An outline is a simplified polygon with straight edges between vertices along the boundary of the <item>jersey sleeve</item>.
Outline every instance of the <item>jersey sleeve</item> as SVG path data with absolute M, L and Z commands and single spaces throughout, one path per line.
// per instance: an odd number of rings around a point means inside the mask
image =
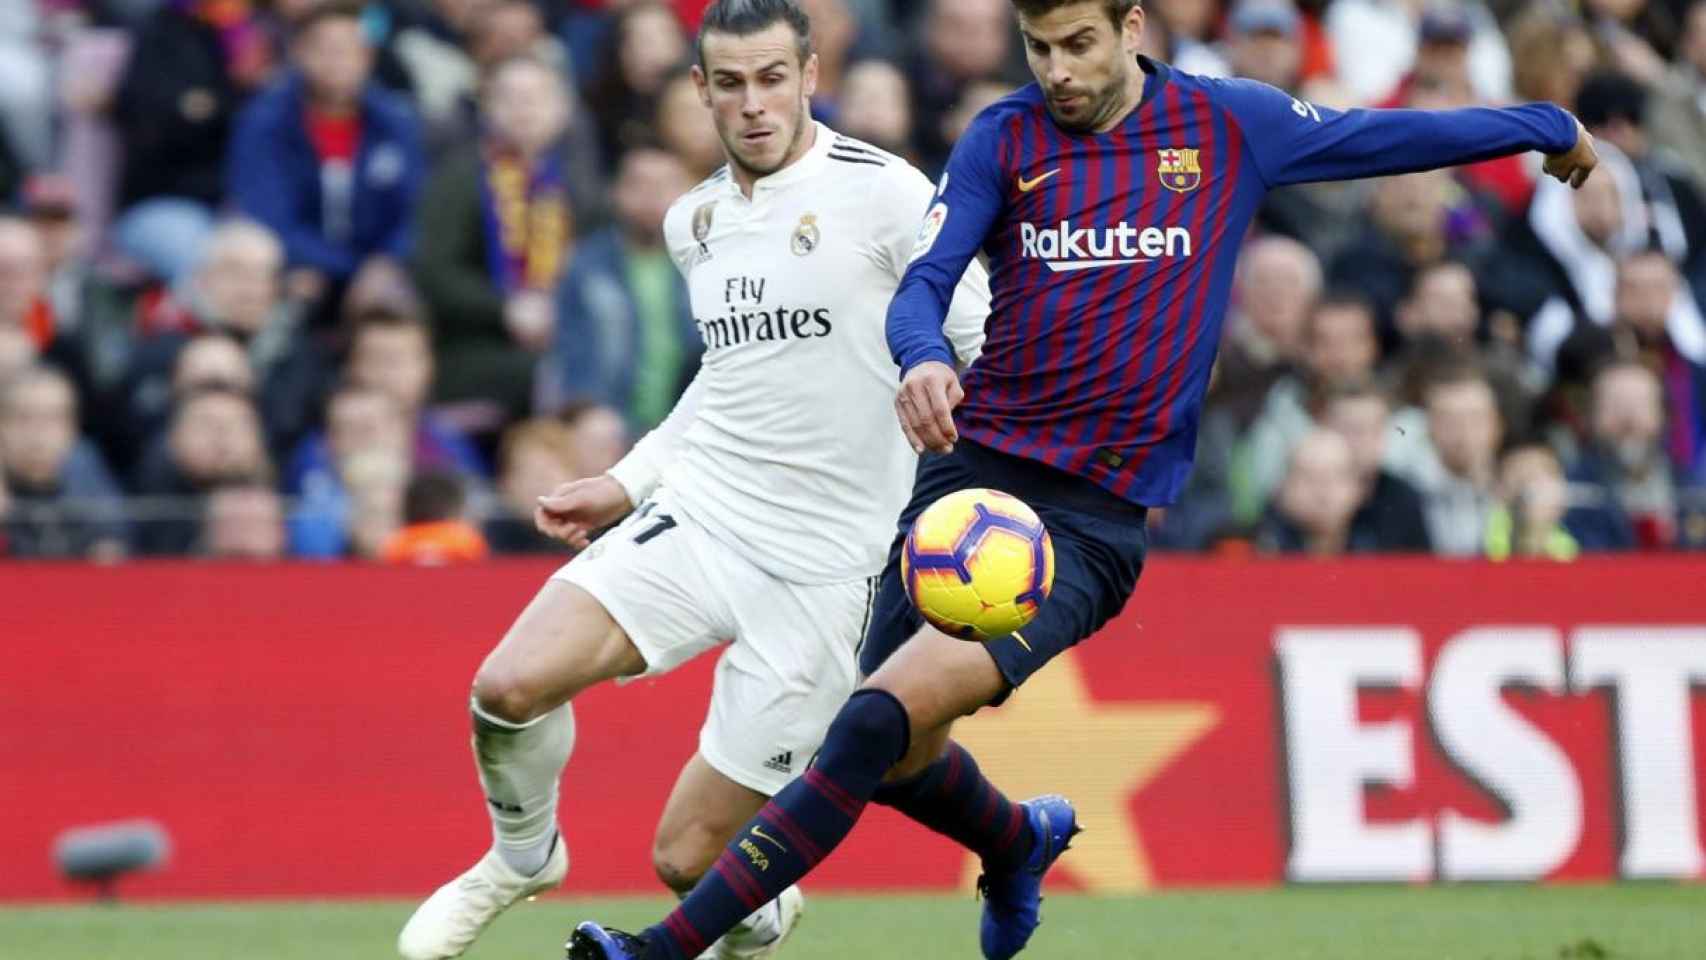
M 897 282 L 904 279 L 919 238 L 920 216 L 928 211 L 936 197 L 936 189 L 917 168 L 905 165 L 889 186 L 896 202 L 879 205 L 876 241 L 881 245 L 883 259 Z M 962 367 L 969 365 L 979 354 L 984 336 L 984 327 L 990 308 L 990 296 L 987 269 L 974 258 L 967 265 L 954 288 L 941 329 L 955 358 Z
M 1549 154 L 1567 152 L 1577 142 L 1576 120 L 1565 110 L 1545 102 L 1499 108 L 1479 107 L 1437 111 L 1402 109 L 1353 109 L 1342 112 L 1297 99 L 1273 87 L 1249 79 L 1211 81 L 1218 101 L 1230 112 L 1244 133 L 1245 146 L 1263 180 L 1271 187 L 1304 182 L 1384 176 L 1476 162 L 1535 149 Z
M 667 211 L 664 219 L 663 228 L 665 247 L 680 273 L 685 277 L 688 272 L 688 264 L 684 255 L 691 250 L 692 243 L 689 219 L 691 215 L 689 201 L 694 195 L 690 192 L 674 202 Z
M 631 503 L 638 505 L 655 491 L 664 471 L 675 458 L 680 437 L 697 416 L 702 396 L 700 381 L 696 375 L 665 419 L 650 431 L 619 461 L 609 469 L 608 474 L 624 488 Z
M 887 335 L 890 351 L 903 375 L 917 364 L 932 360 L 954 365 L 956 345 L 945 328 L 957 290 L 1005 204 L 1004 178 L 997 157 L 1001 114 L 992 108 L 976 118 L 956 145 L 939 186 L 916 233 L 907 268 L 887 313 Z M 954 321 L 963 329 L 964 317 Z M 987 276 L 982 277 L 983 287 L 987 291 Z

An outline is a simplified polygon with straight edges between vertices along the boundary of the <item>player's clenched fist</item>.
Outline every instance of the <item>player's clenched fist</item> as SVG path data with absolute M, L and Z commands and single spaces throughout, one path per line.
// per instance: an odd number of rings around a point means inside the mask
M 1577 121 L 1578 136 L 1575 145 L 1565 153 L 1547 155 L 1544 162 L 1544 173 L 1575 188 L 1579 189 L 1598 163 L 1593 136 Z
M 591 534 L 615 522 L 633 509 L 625 489 L 608 474 L 563 484 L 549 495 L 539 497 L 534 519 L 537 529 L 543 534 L 568 544 L 578 550 L 589 547 Z
M 965 395 L 954 370 L 946 364 L 935 361 L 926 361 L 915 366 L 906 374 L 896 399 L 896 407 L 902 430 L 915 452 L 922 453 L 927 449 L 939 453 L 948 453 L 957 439 L 957 431 L 953 423 L 952 412 Z

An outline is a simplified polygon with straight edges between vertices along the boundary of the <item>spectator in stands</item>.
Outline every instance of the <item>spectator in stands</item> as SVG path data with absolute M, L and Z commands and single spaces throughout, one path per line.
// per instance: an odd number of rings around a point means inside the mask
M 1359 291 L 1376 307 L 1383 339 L 1390 342 L 1397 305 L 1413 284 L 1416 270 L 1449 257 L 1463 259 L 1473 252 L 1484 224 L 1475 208 L 1447 170 L 1435 170 L 1381 179 L 1375 186 L 1366 227 L 1358 238 L 1333 258 L 1328 273 L 1330 283 Z
M 378 388 L 390 396 L 413 431 L 411 464 L 417 469 L 449 468 L 477 479 L 487 476 L 486 466 L 469 439 L 447 419 L 426 408 L 432 392 L 435 366 L 428 329 L 421 317 L 378 309 L 356 316 L 344 375 L 353 383 Z
M 51 304 L 46 297 L 46 265 L 40 236 L 28 221 L 12 216 L 0 216 L 0 326 L 21 329 L 30 336 L 38 351 L 47 351 L 59 331 L 59 325 Z
M 198 264 L 217 209 L 224 199 L 224 160 L 234 118 L 251 91 L 262 86 L 274 68 L 273 48 L 247 0 L 170 0 L 153 11 L 138 28 L 125 72 L 116 89 L 111 112 L 123 153 L 123 173 L 116 202 L 121 213 L 113 228 L 116 246 L 157 276 L 175 284 Z
M 1497 562 L 1511 558 L 1540 558 L 1562 561 L 1574 560 L 1581 550 L 1562 522 L 1568 503 L 1568 492 L 1557 456 L 1550 448 L 1541 443 L 1512 448 L 1503 457 L 1499 471 L 1500 503 L 1489 514 L 1486 539 L 1486 555 Z
M 637 434 L 663 420 L 697 369 L 699 344 L 685 284 L 663 241 L 663 218 L 672 202 L 689 188 L 687 172 L 675 157 L 654 148 L 631 149 L 621 160 L 615 191 L 616 224 L 583 241 L 557 293 L 555 346 L 550 355 L 545 405 L 550 409 L 572 400 L 589 400 L 620 409 Z
M 908 79 L 914 98 L 914 115 L 917 120 L 912 138 L 927 172 L 941 170 L 953 143 L 944 136 L 940 120 L 961 102 L 969 86 L 980 81 L 1003 79 L 1014 31 L 1012 10 L 1006 0 L 930 0 L 924 17 L 922 41 L 907 62 Z
M 1421 485 L 1431 542 L 1437 554 L 1449 556 L 1477 556 L 1483 552 L 1488 516 L 1495 505 L 1497 456 L 1505 429 L 1491 384 L 1480 370 L 1466 364 L 1437 371 L 1423 390 L 1429 437 L 1440 468 Z
M 1546 4 L 1533 4 L 1511 22 L 1508 29 L 1508 41 L 1511 58 L 1511 79 L 1515 99 L 1525 101 L 1550 101 L 1570 110 L 1574 109 L 1576 95 L 1583 81 L 1596 65 L 1599 57 L 1593 35 L 1582 20 Z M 1501 98 L 1489 96 L 1495 103 Z
M 193 388 L 175 404 L 169 429 L 144 458 L 136 486 L 138 494 L 155 499 L 137 527 L 137 547 L 142 554 L 184 556 L 194 551 L 200 536 L 207 495 L 220 486 L 232 483 L 271 483 L 274 473 L 266 450 L 260 418 L 248 393 L 230 386 L 208 385 Z M 233 356 L 242 358 L 232 344 Z
M 1579 119 L 1597 139 L 1613 144 L 1629 162 L 1635 175 L 1635 193 L 1644 211 L 1647 233 L 1642 245 L 1662 250 L 1684 270 L 1706 281 L 1706 277 L 1706 199 L 1684 166 L 1653 148 L 1643 123 L 1649 112 L 1649 90 L 1630 75 L 1614 71 L 1599 71 L 1587 77 L 1578 95 L 1577 110 Z
M 1443 4 L 1391 2 L 1387 0 L 1337 0 L 1326 9 L 1324 25 L 1332 43 L 1337 77 L 1354 104 L 1374 104 L 1388 98 L 1417 60 L 1427 15 Z M 1467 43 L 1467 67 L 1478 100 L 1500 103 L 1510 99 L 1511 52 L 1494 19 L 1479 5 L 1466 5 L 1462 11 L 1468 15 L 1470 34 Z
M 208 495 L 199 554 L 212 559 L 266 561 L 282 559 L 285 555 L 286 542 L 282 499 L 272 487 L 264 483 L 238 482 L 218 487 Z
M 1371 380 L 1379 354 L 1373 314 L 1368 302 L 1353 294 L 1333 293 L 1320 300 L 1311 310 L 1306 327 L 1302 370 L 1279 377 L 1266 396 L 1261 412 L 1247 434 L 1240 460 L 1246 464 L 1245 475 L 1234 480 L 1234 515 L 1241 519 L 1250 520 L 1278 487 L 1287 468 L 1289 450 L 1316 425 L 1313 414 L 1321 398 L 1334 387 Z
M 1688 167 L 1697 187 L 1706 189 L 1706 0 L 1693 0 L 1686 8 L 1684 31 L 1679 46 L 1680 56 L 1666 83 L 1659 85 L 1657 98 L 1647 119 L 1647 127 L 1655 146 L 1668 151 L 1671 159 Z
M 1233 75 L 1254 79 L 1292 93 L 1298 92 L 1302 51 L 1299 34 L 1301 23 L 1296 9 L 1289 0 L 1240 0 L 1233 8 L 1228 21 L 1228 60 Z
M 1357 511 L 1359 492 L 1351 448 L 1342 436 L 1330 430 L 1316 429 L 1306 434 L 1291 451 L 1283 483 L 1257 535 L 1257 547 L 1268 553 L 1305 553 L 1318 556 L 1332 556 L 1373 549 L 1372 545 L 1355 541 L 1352 535 L 1352 519 Z
M 1662 385 L 1650 369 L 1636 361 L 1618 361 L 1603 367 L 1592 384 L 1592 445 L 1568 473 L 1571 483 L 1586 494 L 1576 499 L 1563 522 L 1585 551 L 1655 550 L 1679 546 L 1693 548 L 1706 547 L 1706 490 L 1688 483 L 1667 458 L 1663 442 L 1664 420 Z
M 1336 388 L 1326 400 L 1321 417 L 1321 424 L 1343 436 L 1349 445 L 1358 488 L 1358 506 L 1351 521 L 1350 542 L 1363 548 L 1385 552 L 1429 553 L 1432 548 L 1420 495 L 1412 485 L 1384 467 L 1392 430 L 1391 401 L 1383 391 L 1365 381 Z
M 386 545 L 403 525 L 403 511 L 407 488 L 411 474 L 406 459 L 391 452 L 364 450 L 349 456 L 341 465 L 341 479 L 348 492 L 347 526 L 343 531 L 347 556 L 379 560 Z
M 1256 418 L 1276 380 L 1293 371 L 1303 352 L 1309 316 L 1322 289 L 1322 266 L 1311 249 L 1288 237 L 1266 236 L 1247 242 L 1236 265 L 1234 310 L 1229 320 L 1210 401 L 1216 409 L 1231 412 L 1241 432 Z
M 38 358 L 38 351 L 33 340 L 24 328 L 13 326 L 0 326 L 0 387 L 2 387 L 14 376 L 35 364 Z
M 0 463 L 5 471 L 11 504 L 4 521 L 8 554 L 12 557 L 117 560 L 127 554 L 129 537 L 118 486 L 92 446 L 78 441 L 78 401 L 71 380 L 52 368 L 38 366 L 25 369 L 0 386 Z
M 381 549 L 379 556 L 385 563 L 424 566 L 438 566 L 484 560 L 490 551 L 479 528 L 466 518 L 466 495 L 461 478 L 454 473 L 434 470 L 418 474 L 409 481 L 404 497 L 403 526 L 388 538 Z
M 605 473 L 627 453 L 630 445 L 630 435 L 620 413 L 611 407 L 585 402 L 569 405 L 559 415 L 559 419 L 571 429 L 573 442 L 573 479 L 593 477 Z
M 1659 377 L 1664 391 L 1667 426 L 1665 446 L 1673 464 L 1686 474 L 1706 482 L 1706 330 L 1698 322 L 1700 308 L 1688 288 L 1682 284 L 1669 260 L 1655 250 L 1629 256 L 1619 266 L 1617 293 L 1617 318 L 1613 326 L 1613 345 L 1619 356 L 1640 360 Z
M 552 296 L 574 243 L 576 201 L 570 159 L 561 149 L 568 111 L 562 75 L 538 60 L 516 59 L 496 68 L 484 97 L 487 138 L 444 163 L 434 174 L 423 197 L 422 238 L 416 262 L 416 280 L 435 317 L 440 372 L 439 395 L 448 400 L 495 399 L 513 418 L 531 407 L 535 368 L 551 343 L 555 322 Z
M 227 163 L 229 190 L 239 210 L 277 232 L 286 250 L 288 293 L 323 310 L 332 308 L 349 280 L 369 257 L 408 258 L 414 246 L 413 211 L 425 165 L 417 122 L 407 102 L 369 82 L 373 56 L 364 32 L 361 8 L 345 0 L 327 0 L 308 9 L 299 22 L 291 45 L 295 70 L 250 103 L 239 116 Z
M 502 554 L 559 552 L 562 544 L 537 532 L 533 521 L 538 498 L 554 491 L 557 487 L 580 477 L 575 430 L 560 419 L 537 418 L 517 423 L 505 432 L 499 448 L 498 501 L 496 514 L 484 525 L 485 536 L 494 551 Z
M 400 63 L 410 76 L 429 154 L 435 158 L 466 131 L 466 107 L 479 85 L 479 69 L 468 47 L 487 4 L 480 0 L 431 0 L 418 19 L 399 30 L 393 47 Z
M 364 480 L 386 480 L 400 470 L 403 477 L 394 484 L 400 490 L 407 477 L 411 446 L 409 425 L 394 397 L 378 388 L 348 383 L 334 390 L 326 403 L 326 431 L 305 441 L 285 477 L 285 491 L 298 499 L 289 521 L 291 553 L 299 557 L 332 558 L 343 556 L 349 549 L 353 510 L 347 482 L 353 474 Z M 386 517 L 382 496 L 374 498 L 380 506 L 368 519 Z M 381 534 L 371 529 L 369 539 L 377 543 Z M 375 482 L 376 489 L 386 484 Z M 381 522 L 370 527 L 385 527 Z
M 725 154 L 709 111 L 703 102 L 689 67 L 684 66 L 673 72 L 665 82 L 659 95 L 654 121 L 654 126 L 659 144 L 680 159 L 687 166 L 690 180 L 696 183 L 709 177 L 726 162 Z
M 1603 57 L 1610 64 L 1647 85 L 1662 83 L 1666 70 L 1666 61 L 1675 51 L 1678 30 L 1672 4 L 1651 0 L 1583 0 L 1582 9 L 1603 50 Z
M 1212 42 L 1221 14 L 1219 3 L 1214 0 L 1157 0 L 1145 5 L 1149 13 L 1145 31 L 1146 41 L 1151 33 L 1166 38 L 1165 48 L 1156 52 L 1182 71 L 1207 76 L 1222 77 L 1231 75 L 1231 68 Z
M 627 147 L 650 139 L 649 121 L 655 113 L 658 99 L 673 68 L 693 55 L 690 43 L 674 10 L 660 0 L 639 0 L 627 4 L 616 15 L 611 28 L 611 38 L 604 49 L 604 65 L 589 97 L 596 117 L 603 153 L 607 160 L 619 156 Z
M 911 144 L 913 120 L 906 76 L 896 65 L 884 60 L 869 59 L 858 62 L 848 69 L 843 87 L 838 118 L 838 130 L 846 135 L 858 138 L 902 157 L 910 157 L 916 154 Z
M 810 19 L 814 51 L 818 58 L 818 80 L 813 102 L 814 112 L 838 123 L 846 73 L 859 33 L 859 25 L 845 0 L 798 0 Z

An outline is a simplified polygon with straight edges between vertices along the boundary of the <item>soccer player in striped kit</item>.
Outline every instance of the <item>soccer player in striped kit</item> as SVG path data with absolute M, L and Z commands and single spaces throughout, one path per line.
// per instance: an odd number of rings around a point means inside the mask
M 1254 81 L 1196 78 L 1139 55 L 1145 16 L 1135 0 L 1014 0 L 1035 83 L 983 111 L 957 145 L 919 234 L 911 264 L 889 308 L 887 338 L 904 380 L 896 402 L 902 428 L 922 457 L 912 501 L 899 518 L 901 532 L 937 497 L 968 487 L 995 487 L 1027 500 L 1052 531 L 1057 563 L 1053 594 L 1036 620 L 1019 633 L 981 645 L 954 639 L 922 625 L 900 582 L 896 540 L 860 660 L 867 679 L 833 721 L 815 766 L 768 803 L 667 920 L 635 936 L 583 923 L 569 945 L 573 960 L 685 958 L 814 866 L 845 837 L 869 801 L 889 804 L 982 855 L 983 954 L 1001 960 L 1020 952 L 1037 926 L 1042 877 L 1077 829 L 1073 807 L 1059 796 L 1011 804 L 947 734 L 953 719 L 1002 700 L 1034 671 L 1116 615 L 1134 589 L 1144 557 L 1146 510 L 1170 504 L 1184 485 L 1241 239 L 1268 189 L 1290 183 L 1399 174 L 1537 149 L 1546 155 L 1545 172 L 1579 187 L 1596 163 L 1591 139 L 1569 113 L 1549 104 L 1439 111 L 1329 110 Z M 988 256 L 993 306 L 982 356 L 960 380 L 940 328 L 953 286 L 979 250 Z M 768 862 L 756 870 L 741 845 L 757 845 Z

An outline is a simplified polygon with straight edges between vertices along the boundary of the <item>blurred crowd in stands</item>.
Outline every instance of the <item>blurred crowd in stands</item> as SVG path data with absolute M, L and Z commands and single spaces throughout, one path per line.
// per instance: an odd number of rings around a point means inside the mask
M 722 164 L 719 142 L 690 75 L 698 0 L 0 0 L 0 492 L 0 557 L 117 559 L 140 556 L 359 558 L 431 564 L 555 548 L 531 530 L 533 498 L 566 480 L 599 474 L 666 414 L 696 370 L 700 346 L 682 282 L 660 240 L 667 205 Z M 1538 156 L 1505 158 L 1454 171 L 1276 190 L 1244 247 L 1190 487 L 1180 503 L 1152 515 L 1154 545 L 1166 549 L 1331 554 L 1379 551 L 1567 560 L 1586 552 L 1706 547 L 1706 0 L 1302 0 L 1147 0 L 1147 53 L 1192 73 L 1255 77 L 1323 105 L 1442 108 L 1545 99 L 1572 109 L 1600 140 L 1601 169 L 1579 192 L 1540 177 Z M 822 68 L 814 112 L 840 130 L 910 158 L 934 178 L 972 115 L 1029 80 L 1007 0 L 807 0 Z

